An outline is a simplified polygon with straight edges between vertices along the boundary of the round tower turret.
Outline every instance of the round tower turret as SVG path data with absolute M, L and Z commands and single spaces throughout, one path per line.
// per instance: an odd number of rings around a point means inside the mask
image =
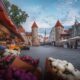
M 35 46 L 39 45 L 38 32 L 38 27 L 35 21 L 32 26 L 32 45 Z

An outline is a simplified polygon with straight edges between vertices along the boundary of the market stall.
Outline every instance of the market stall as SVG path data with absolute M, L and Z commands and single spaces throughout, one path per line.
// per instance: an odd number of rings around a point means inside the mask
M 51 57 L 50 57 L 46 59 L 45 68 L 45 73 L 46 77 L 45 75 L 45 80 L 80 80 L 80 71 L 75 68 L 72 63 L 69 62 L 65 60 L 56 59 Z
M 40 80 L 41 78 L 41 74 L 42 74 L 40 69 L 38 65 L 39 65 L 39 59 L 33 59 L 32 57 L 28 56 L 22 56 L 22 57 L 11 54 L 5 56 L 4 53 L 5 52 L 4 49 L 6 48 L 1 47 L 0 50 L 0 79 L 3 80 Z

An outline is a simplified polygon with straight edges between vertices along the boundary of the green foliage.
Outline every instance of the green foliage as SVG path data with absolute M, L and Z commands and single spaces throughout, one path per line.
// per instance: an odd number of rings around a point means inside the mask
M 7 0 L 3 0 L 6 8 L 9 13 L 9 10 L 11 5 L 9 1 Z
M 21 8 L 20 10 L 18 6 L 13 4 L 11 5 L 8 0 L 4 0 L 5 5 L 8 11 L 11 18 L 17 26 L 22 24 L 22 23 L 26 22 L 27 17 L 28 19 L 28 14 L 24 11 L 21 10 Z

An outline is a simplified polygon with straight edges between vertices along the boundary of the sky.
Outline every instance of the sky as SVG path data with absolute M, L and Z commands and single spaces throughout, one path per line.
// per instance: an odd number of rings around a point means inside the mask
M 24 11 L 26 11 L 26 14 L 27 12 L 29 16 L 24 24 L 22 24 L 26 31 L 29 31 L 27 32 L 31 31 L 31 26 L 34 21 L 36 22 L 39 28 L 39 34 L 45 35 L 44 34 L 45 29 L 46 27 L 46 31 L 47 35 L 49 35 L 51 28 L 55 26 L 53 25 L 55 25 L 57 20 L 60 20 L 62 24 L 66 29 L 70 27 L 72 26 L 70 25 L 73 25 L 76 18 L 79 22 L 80 20 L 80 0 L 11 0 L 9 1 L 13 4 L 15 4 Z

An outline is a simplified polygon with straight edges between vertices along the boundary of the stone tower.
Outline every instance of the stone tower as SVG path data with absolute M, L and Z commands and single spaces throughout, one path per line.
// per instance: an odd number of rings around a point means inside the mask
M 39 45 L 38 32 L 38 27 L 35 21 L 32 26 L 32 45 L 34 46 L 38 46 Z
M 60 36 L 61 38 L 61 33 L 63 32 L 64 28 L 59 20 L 58 20 L 55 26 L 55 41 L 59 42 L 61 40 Z

